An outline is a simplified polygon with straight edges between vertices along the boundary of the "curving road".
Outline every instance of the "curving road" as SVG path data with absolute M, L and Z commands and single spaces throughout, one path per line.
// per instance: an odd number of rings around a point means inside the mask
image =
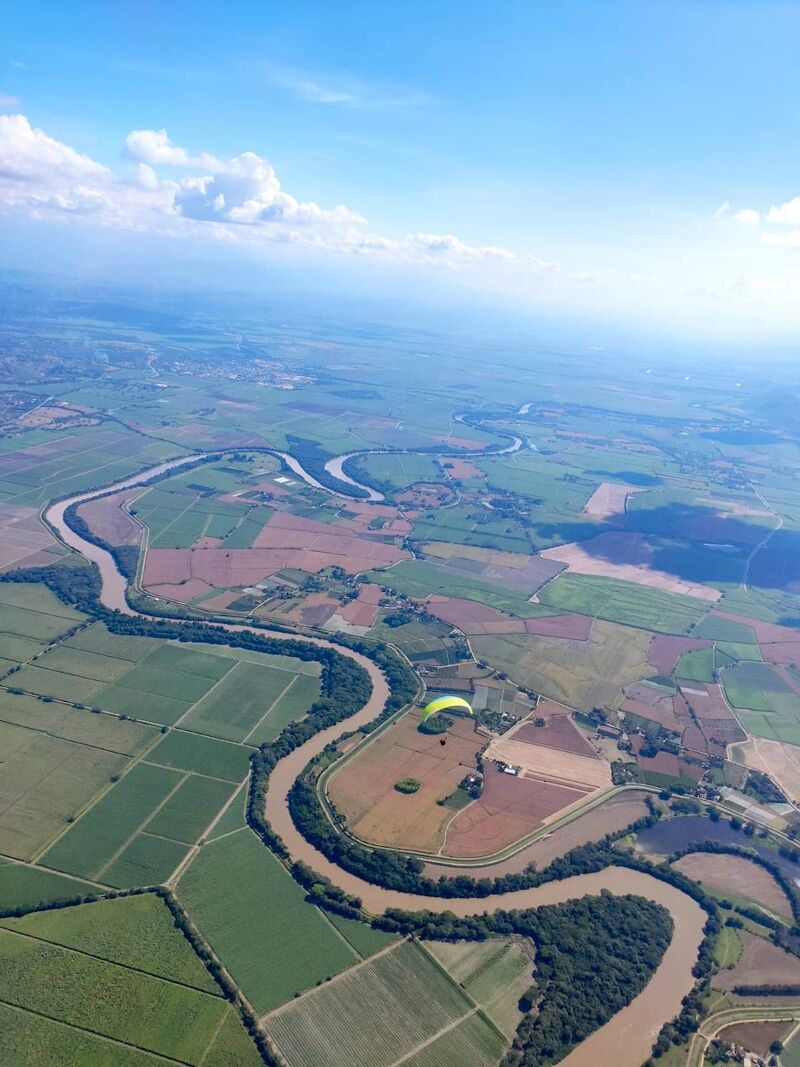
M 682 998 L 693 985 L 692 969 L 702 937 L 705 914 L 695 901 L 666 883 L 644 873 L 613 867 L 601 872 L 574 877 L 535 888 L 481 898 L 441 899 L 388 890 L 370 884 L 340 869 L 309 844 L 296 829 L 289 814 L 287 800 L 291 786 L 308 761 L 343 733 L 368 723 L 380 713 L 389 694 L 386 680 L 374 663 L 356 652 L 320 639 L 301 638 L 355 659 L 370 675 L 374 689 L 368 702 L 348 719 L 314 736 L 275 766 L 270 779 L 265 812 L 275 831 L 281 835 L 292 858 L 303 861 L 346 891 L 361 898 L 367 911 L 378 915 L 389 907 L 449 911 L 461 916 L 493 910 L 519 909 L 560 903 L 607 890 L 616 894 L 636 894 L 666 906 L 676 924 L 673 939 L 652 979 L 636 999 L 561 1061 L 564 1067 L 593 1067 L 613 1063 L 618 1067 L 638 1067 L 648 1057 L 654 1039 L 662 1024 L 679 1012 Z M 66 524 L 65 513 L 71 504 L 139 484 L 166 470 L 198 459 L 195 455 L 155 467 L 101 490 L 81 494 L 50 506 L 43 516 L 64 543 L 98 565 L 102 579 L 101 602 L 110 609 L 134 615 L 125 598 L 126 583 L 109 552 L 81 538 Z M 233 631 L 248 630 L 286 640 L 286 633 L 274 633 L 240 624 L 228 624 L 223 627 Z M 303 467 L 291 467 L 299 474 Z

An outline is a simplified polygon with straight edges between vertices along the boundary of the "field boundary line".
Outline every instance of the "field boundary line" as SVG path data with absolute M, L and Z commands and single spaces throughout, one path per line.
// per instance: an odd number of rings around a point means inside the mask
M 117 888 L 90 878 L 61 871 L 55 868 L 49 868 L 37 863 L 9 856 L 0 852 L 0 859 L 8 859 L 11 865 L 17 865 L 31 868 L 49 874 L 55 874 L 73 881 L 81 882 L 93 885 L 100 889 L 105 893 L 110 892 L 120 892 Z
M 231 1016 L 232 1008 L 228 1002 L 228 1011 L 223 1013 L 219 1023 L 206 1048 L 198 1060 L 196 1067 L 202 1067 L 216 1042 L 223 1028 L 227 1021 Z
M 49 737 L 54 740 L 61 741 L 65 743 L 73 744 L 96 751 L 129 758 L 134 758 L 134 754 L 113 749 L 83 741 L 77 741 L 72 738 L 66 738 L 49 730 L 9 721 L 2 716 L 2 712 L 0 712 L 0 722 L 10 726 L 15 726 L 33 733 Z M 25 695 L 28 695 L 27 690 Z
M 198 706 L 226 679 L 232 676 L 243 661 L 235 659 L 232 666 L 218 679 L 211 686 L 202 696 L 192 703 L 186 710 L 170 727 L 170 731 L 178 728 L 185 718 Z M 205 734 L 204 736 L 214 736 Z
M 241 744 L 246 744 L 251 736 L 271 713 L 277 704 L 289 691 L 293 686 L 299 676 L 298 674 L 293 674 L 290 680 L 284 688 L 273 701 L 267 710 L 246 736 L 242 739 Z
M 46 1019 L 51 1022 L 85 1034 L 89 1034 L 94 1038 L 107 1042 L 112 1045 L 119 1045 L 133 1049 L 163 1063 L 178 1064 L 182 1067 L 194 1067 L 188 1061 L 157 1053 L 136 1044 L 108 1036 L 79 1025 L 55 1017 L 34 1009 L 18 1005 L 0 998 L 0 1004 L 24 1014 Z
M 369 957 L 362 956 L 360 952 L 351 944 L 340 930 L 333 924 L 324 908 L 318 908 L 318 910 L 323 917 L 326 923 L 342 943 L 346 946 L 348 950 L 352 952 L 358 962 L 365 962 Z
M 421 940 L 413 939 L 416 945 L 434 966 L 463 996 L 467 1002 L 481 1018 L 504 1042 L 504 1047 L 508 1046 L 509 1042 L 508 1036 L 502 1032 L 498 1024 L 491 1019 L 483 1008 L 470 993 L 467 988 L 455 979 L 441 962 L 437 959 L 433 953 L 426 949 L 424 944 Z M 471 1013 L 467 1013 L 464 1018 L 468 1017 Z
M 391 943 L 368 958 L 364 959 L 345 970 L 334 976 L 330 980 L 323 983 L 324 987 L 328 988 L 354 972 L 371 963 L 382 956 L 398 950 L 402 945 L 415 943 L 409 938 L 403 938 L 398 941 Z M 296 997 L 260 1016 L 259 1021 L 264 1022 L 288 1009 L 319 990 L 321 986 L 312 986 Z
M 398 1067 L 432 1044 L 441 1037 L 453 1030 L 474 1015 L 483 1016 L 478 1007 L 472 1007 L 466 1014 L 459 1018 L 450 1022 L 444 1027 L 420 1043 L 413 1049 L 399 1059 L 394 1060 L 388 1067 Z M 504 1042 L 508 1044 L 508 1039 L 504 1037 Z
M 159 804 L 148 815 L 145 819 L 131 834 L 125 841 L 96 872 L 97 877 L 101 877 L 108 869 L 121 855 L 133 840 L 162 809 L 190 776 L 190 772 L 184 772 L 183 776 L 165 796 Z
M 70 953 L 102 962 L 114 967 L 141 974 L 151 978 L 188 989 L 204 996 L 227 1003 L 222 992 L 213 993 L 177 979 L 169 978 L 130 964 L 121 963 L 91 952 L 48 939 L 26 931 L 18 930 L 2 924 L 15 917 L 10 917 L 0 921 L 0 932 L 54 946 Z M 28 914 L 40 914 L 34 912 Z
M 175 887 L 193 861 L 201 848 L 200 841 L 208 845 L 208 835 L 222 818 L 234 802 L 241 791 L 243 785 L 247 786 L 245 794 L 245 801 L 249 793 L 249 784 L 250 776 L 249 771 L 245 782 L 236 786 L 227 802 L 217 812 L 213 819 L 194 843 L 190 843 L 186 853 L 164 884 L 171 888 Z M 234 833 L 240 830 L 250 828 L 246 822 L 246 809 L 243 804 L 243 815 L 246 824 L 229 833 Z M 227 833 L 214 840 L 218 840 L 230 835 Z

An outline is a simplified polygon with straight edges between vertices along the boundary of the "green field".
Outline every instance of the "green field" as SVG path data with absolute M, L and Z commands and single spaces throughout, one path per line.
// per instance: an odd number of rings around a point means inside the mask
M 416 482 L 443 482 L 441 467 L 433 457 L 420 454 L 372 454 L 359 457 L 354 463 L 356 480 L 364 480 L 369 484 L 379 486 L 385 490 L 402 489 Z
M 251 750 L 240 745 L 180 730 L 171 730 L 148 755 L 149 762 L 225 779 L 232 782 L 241 782 L 248 772 Z
M 43 584 L 33 583 L 3 582 L 0 587 L 0 624 L 9 609 L 15 608 L 30 612 L 42 613 L 66 620 L 65 630 L 75 624 L 85 620 L 86 616 L 81 612 L 65 604 Z
M 53 1063 L 82 1067 L 99 1065 L 141 1067 L 148 1063 L 178 1062 L 194 1065 L 216 1061 L 220 1066 L 231 1048 L 242 1058 L 235 1062 L 254 1066 L 258 1063 L 239 1019 L 221 995 L 219 989 L 174 923 L 166 905 L 155 895 L 147 894 L 3 920 L 0 929 L 0 1035 L 5 1063 L 30 1067 Z
M 343 917 L 331 912 L 325 912 L 326 919 L 338 930 L 361 957 L 366 959 L 398 939 L 397 936 L 374 928 L 363 922 Z
M 542 588 L 539 594 L 539 602 L 552 611 L 573 612 L 647 630 L 669 634 L 685 634 L 708 612 L 708 604 L 695 598 L 665 592 L 642 585 L 615 579 L 567 573 L 562 573 Z
M 403 1062 L 404 1067 L 449 1067 L 454 1064 L 464 1067 L 494 1067 L 503 1053 L 506 1043 L 500 1035 L 484 1021 L 480 1015 L 476 1014 L 467 1017 L 455 1027 L 440 1036 Z
M 714 948 L 714 956 L 721 970 L 737 962 L 742 952 L 742 943 L 740 937 L 735 929 L 723 926 L 716 940 Z
M 684 681 L 706 682 L 711 683 L 715 681 L 714 664 L 714 648 L 708 648 L 686 652 L 681 655 L 673 672 L 675 678 Z
M 800 722 L 800 698 L 770 665 L 760 662 L 740 662 L 721 671 L 721 679 L 727 698 L 735 708 L 768 713 L 773 712 L 789 716 L 794 715 Z
M 101 876 L 172 792 L 177 790 L 186 776 L 181 772 L 139 763 L 66 832 L 45 854 L 42 861 L 46 866 L 97 880 L 103 880 Z
M 120 772 L 128 762 L 127 757 L 104 749 L 75 743 L 37 731 L 0 721 L 0 851 L 16 858 L 29 859 L 74 816 L 108 783 L 111 776 Z
M 264 720 L 277 700 L 293 682 L 293 676 L 280 669 L 240 661 L 225 677 L 208 696 L 194 706 L 183 722 L 185 728 L 231 741 L 241 742 L 248 738 Z
M 290 1067 L 301 1067 L 313 1063 L 324 1063 L 329 1067 L 385 1067 L 403 1059 L 442 1029 L 457 1022 L 472 1010 L 472 1004 L 455 982 L 448 978 L 416 942 L 406 941 L 274 1012 L 266 1020 L 267 1028 Z M 498 1054 L 505 1043 L 481 1018 L 478 1032 L 494 1034 L 493 1050 Z M 491 1059 L 466 1059 L 449 1062 L 491 1064 Z
M 154 638 L 111 634 L 102 623 L 95 623 L 64 641 L 65 646 L 107 656 L 128 660 L 133 663 L 142 661 L 162 645 L 164 641 Z
M 63 704 L 48 702 L 23 694 L 15 694 L 0 689 L 0 722 L 10 723 L 66 740 L 88 744 L 112 752 L 132 755 L 137 753 L 156 737 L 157 732 L 154 727 L 129 721 L 123 721 L 112 715 L 95 715 L 84 709 L 76 709 Z
M 476 601 L 522 618 L 538 617 L 555 613 L 550 606 L 541 606 L 528 602 L 524 594 L 516 595 L 495 585 L 428 562 L 414 559 L 401 561 L 387 570 L 375 570 L 368 572 L 367 577 L 371 582 L 394 589 L 405 595 L 420 598 L 434 594 Z
M 755 636 L 752 627 L 711 613 L 699 622 L 692 631 L 693 637 L 717 641 L 750 644 L 755 643 Z
M 358 958 L 315 907 L 305 902 L 303 890 L 286 870 L 250 831 L 241 831 L 204 846 L 181 878 L 177 891 L 181 902 L 259 1013 L 270 1010 L 323 979 L 352 965 Z
M 800 745 L 800 718 L 797 714 L 775 713 L 768 713 L 744 710 L 738 710 L 737 714 L 747 732 L 757 737 L 776 740 L 789 744 Z
M 217 814 L 232 796 L 236 786 L 229 782 L 192 774 L 185 780 L 147 825 L 148 834 L 162 836 L 178 842 L 192 844 L 198 840 Z
M 455 942 L 431 941 L 423 943 L 425 950 L 431 953 L 453 978 L 485 1012 L 490 1019 L 511 1040 L 522 1016 L 518 1006 L 518 1000 L 531 984 L 533 967 L 532 943 L 521 940 L 491 939 L 484 942 Z
M 97 887 L 82 881 L 36 867 L 32 867 L 17 863 L 2 861 L 0 865 L 0 913 L 18 908 L 22 910 L 33 908 L 38 904 L 69 900 L 97 892 Z

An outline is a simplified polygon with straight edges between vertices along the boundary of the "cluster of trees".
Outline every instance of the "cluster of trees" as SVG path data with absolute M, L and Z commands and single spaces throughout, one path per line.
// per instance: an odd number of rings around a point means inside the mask
M 519 1003 L 524 1012 L 511 1048 L 503 1060 L 504 1067 L 537 1067 L 557 1063 L 575 1046 L 625 1006 L 644 988 L 660 961 L 672 937 L 673 925 L 668 912 L 657 904 L 632 896 L 618 897 L 606 892 L 594 897 L 586 897 L 562 904 L 519 911 L 503 911 L 460 919 L 449 913 L 388 911 L 378 925 L 404 934 L 439 940 L 482 940 L 495 936 L 523 935 L 532 939 L 537 947 L 534 983 Z
M 105 610 L 98 604 L 101 585 L 99 572 L 94 564 L 90 565 L 81 564 L 73 565 L 64 563 L 41 567 L 22 568 L 0 574 L 0 582 L 44 583 L 64 602 L 90 615 L 94 615 Z
M 800 985 L 788 983 L 781 984 L 769 984 L 765 985 L 753 984 L 743 984 L 734 986 L 733 991 L 736 995 L 745 996 L 769 997 L 778 996 L 796 996 L 800 995 Z

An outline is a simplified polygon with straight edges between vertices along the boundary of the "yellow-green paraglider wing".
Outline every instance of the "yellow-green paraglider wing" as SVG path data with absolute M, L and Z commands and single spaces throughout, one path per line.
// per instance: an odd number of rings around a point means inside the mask
M 470 705 L 464 698 L 456 696 L 444 696 L 435 699 L 426 705 L 423 711 L 421 721 L 423 723 L 431 716 L 451 708 L 459 708 L 466 711 L 467 714 L 474 715 Z

